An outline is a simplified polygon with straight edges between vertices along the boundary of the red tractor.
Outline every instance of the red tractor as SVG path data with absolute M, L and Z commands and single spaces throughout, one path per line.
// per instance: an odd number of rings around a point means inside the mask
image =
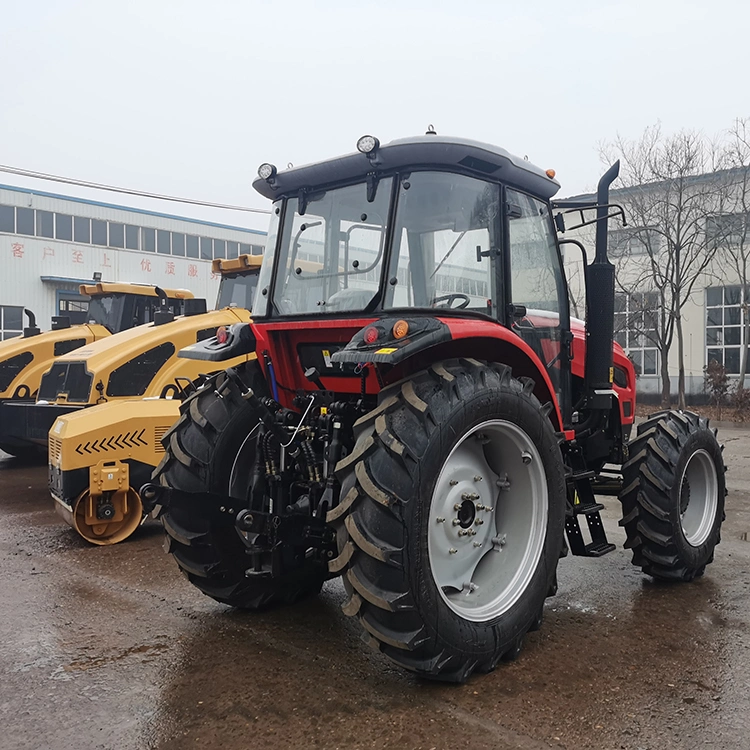
M 720 447 L 704 419 L 687 412 L 664 412 L 647 419 L 629 443 L 635 410 L 635 369 L 613 338 L 614 268 L 607 258 L 607 221 L 623 212 L 607 198 L 617 163 L 601 178 L 595 202 L 551 202 L 559 187 L 553 175 L 492 145 L 429 134 L 381 145 L 374 136 L 360 138 L 355 154 L 280 172 L 263 164 L 253 187 L 273 202 L 273 214 L 251 324 L 240 324 L 184 354 L 216 362 L 256 350 L 258 359 L 208 378 L 181 407 L 181 418 L 164 439 L 166 456 L 143 493 L 160 512 L 173 557 L 191 582 L 218 602 L 253 610 L 315 594 L 329 577 L 341 576 L 348 595 L 343 612 L 360 620 L 366 639 L 400 665 L 429 678 L 460 682 L 518 654 L 526 632 L 540 627 L 545 598 L 555 593 L 557 560 L 568 553 L 596 557 L 611 551 L 592 489 L 605 464 L 622 464 L 623 521 L 634 563 L 655 578 L 690 581 L 712 561 L 724 515 L 725 471 Z M 561 249 L 566 215 L 596 226 L 596 253 L 586 268 L 587 322 L 571 319 Z

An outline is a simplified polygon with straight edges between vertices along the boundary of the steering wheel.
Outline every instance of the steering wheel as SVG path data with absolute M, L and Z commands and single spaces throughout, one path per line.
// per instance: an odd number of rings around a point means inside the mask
M 460 300 L 460 304 L 451 309 L 464 309 L 469 305 L 470 301 L 469 296 L 463 293 L 452 293 L 435 297 L 432 302 L 433 307 L 438 306 L 438 303 L 443 302 L 448 303 L 444 306 L 451 308 L 453 300 Z

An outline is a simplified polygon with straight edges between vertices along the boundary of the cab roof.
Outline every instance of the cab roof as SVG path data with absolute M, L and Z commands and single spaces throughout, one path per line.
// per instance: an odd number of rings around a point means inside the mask
M 235 259 L 229 259 L 215 258 L 212 262 L 212 272 L 216 274 L 241 274 L 244 272 L 250 272 L 259 269 L 262 264 L 263 256 L 257 255 L 241 254 Z
M 479 177 L 495 179 L 548 200 L 559 190 L 560 184 L 543 170 L 524 159 L 514 156 L 502 148 L 468 139 L 430 134 L 396 140 L 379 146 L 372 160 L 364 154 L 357 152 L 311 164 L 279 171 L 270 182 L 257 177 L 252 186 L 262 195 L 272 200 L 306 188 L 316 188 L 335 183 L 362 180 L 372 171 L 389 171 L 407 168 L 433 168 L 472 173 Z
M 80 294 L 94 297 L 99 296 L 113 294 L 123 294 L 149 296 L 158 297 L 155 285 L 125 282 L 97 282 L 93 284 L 81 284 L 79 288 Z M 162 289 L 169 299 L 194 299 L 194 294 L 188 290 L 182 289 Z

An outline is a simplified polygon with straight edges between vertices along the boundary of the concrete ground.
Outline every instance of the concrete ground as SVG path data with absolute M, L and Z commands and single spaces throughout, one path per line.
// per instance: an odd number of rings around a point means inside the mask
M 699 747 L 747 750 L 750 740 L 750 431 L 727 427 L 721 431 L 729 471 L 726 521 L 715 561 L 703 578 L 688 585 L 656 585 L 631 566 L 614 499 L 607 499 L 606 528 L 619 550 L 601 559 L 565 558 L 559 566 L 560 591 L 548 601 L 543 629 L 528 636 L 520 659 L 460 686 L 429 684 L 401 671 L 361 642 L 357 625 L 339 611 L 344 591 L 338 581 L 327 584 L 321 596 L 298 606 L 257 615 L 241 614 L 208 599 L 187 583 L 161 547 L 161 528 L 151 521 L 126 543 L 108 548 L 91 548 L 57 518 L 46 490 L 46 468 L 0 458 L 0 749 L 179 748 L 471 748 L 672 750 Z

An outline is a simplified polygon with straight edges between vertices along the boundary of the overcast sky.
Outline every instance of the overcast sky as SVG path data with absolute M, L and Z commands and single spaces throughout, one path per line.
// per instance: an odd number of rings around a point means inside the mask
M 371 132 L 383 141 L 421 133 L 432 123 L 439 133 L 489 141 L 557 172 L 565 196 L 593 187 L 601 171 L 596 145 L 619 134 L 634 137 L 659 120 L 667 134 L 686 127 L 714 134 L 750 113 L 748 78 L 750 74 L 750 6 L 746 2 L 673 0 L 599 2 L 396 0 L 373 2 L 222 0 L 126 0 L 0 2 L 0 164 L 208 201 L 264 207 L 250 186 L 260 162 L 299 164 L 351 151 L 360 135 Z M 266 217 L 210 211 L 113 195 L 97 196 L 83 189 L 0 175 L 0 183 L 43 187 L 54 191 L 263 228 Z

